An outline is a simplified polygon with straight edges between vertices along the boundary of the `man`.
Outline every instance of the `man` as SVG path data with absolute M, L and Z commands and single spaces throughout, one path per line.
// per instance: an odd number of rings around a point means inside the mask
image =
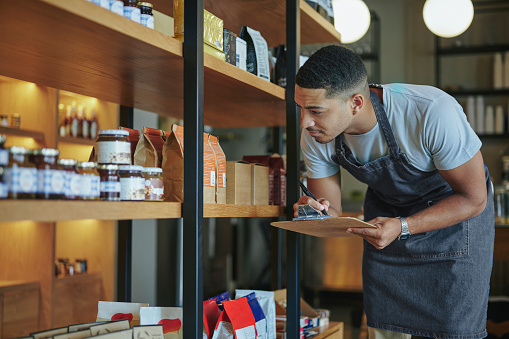
M 368 86 L 366 69 L 359 56 L 345 47 L 329 46 L 318 50 L 300 69 L 296 78 L 295 100 L 301 111 L 301 145 L 308 173 L 308 188 L 319 201 L 303 196 L 294 206 L 296 216 L 299 204 L 308 204 L 333 216 L 341 215 L 339 166 L 368 185 L 364 205 L 365 220 L 377 228 L 352 228 L 347 231 L 364 239 L 363 266 L 363 293 L 370 338 L 408 338 L 412 335 L 440 338 L 482 338 L 486 336 L 487 301 L 492 263 L 494 236 L 493 188 L 480 151 L 481 142 L 469 125 L 460 105 L 451 97 L 439 89 L 427 86 L 395 84 L 372 87 Z

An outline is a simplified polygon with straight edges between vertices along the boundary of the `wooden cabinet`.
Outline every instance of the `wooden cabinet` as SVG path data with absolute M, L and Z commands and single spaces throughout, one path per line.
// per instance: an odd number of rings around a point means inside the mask
M 57 96 L 57 91 L 96 98 L 115 111 L 119 104 L 177 118 L 183 118 L 184 89 L 183 50 L 181 42 L 117 15 L 85 0 L 48 0 L 16 2 L 0 0 L 0 59 L 0 87 L 3 77 L 18 79 L 45 93 L 44 99 L 36 99 L 20 130 L 0 128 L 15 145 L 32 139 L 30 148 L 43 147 L 58 147 L 65 156 L 71 157 L 81 145 L 90 149 L 91 143 L 58 137 L 58 103 L 51 98 Z M 181 203 L 96 202 L 28 200 L 0 200 L 0 258 L 9 264 L 0 268 L 0 279 L 28 279 L 40 282 L 40 330 L 64 324 L 80 302 L 75 293 L 97 293 L 98 280 L 106 287 L 102 297 L 113 299 L 114 263 L 109 263 L 89 272 L 100 274 L 61 280 L 53 278 L 53 260 L 60 255 L 74 257 L 73 246 L 64 245 L 71 239 L 73 245 L 80 241 L 80 235 L 69 232 L 69 220 L 86 224 L 90 219 L 101 220 L 94 230 L 96 246 L 89 246 L 89 256 L 93 258 L 99 247 L 108 253 L 99 254 L 111 259 L 115 246 L 116 220 L 182 218 Z M 286 94 L 284 89 L 213 57 L 205 53 L 204 58 L 204 123 L 215 128 L 271 126 L 284 126 L 286 122 Z M 242 24 L 260 30 L 271 48 L 285 42 L 285 2 L 277 1 L 231 1 L 205 1 L 205 8 L 224 20 L 225 27 L 239 32 Z M 328 22 L 301 0 L 300 8 L 303 43 L 339 42 L 340 36 Z M 203 217 L 275 217 L 285 215 L 281 206 L 244 206 L 205 204 Z M 106 115 L 107 122 L 99 128 L 117 128 L 119 111 Z M 155 8 L 171 15 L 171 1 L 154 1 Z M 62 294 L 73 295 L 70 305 L 63 302 Z M 91 291 L 85 290 L 86 279 L 92 279 Z M 16 94 L 13 104 L 21 101 Z
M 30 332 L 36 332 L 39 328 L 39 314 L 40 292 L 40 285 L 36 282 L 8 281 L 0 281 L 0 334 L 2 338 L 9 338 L 22 336 Z

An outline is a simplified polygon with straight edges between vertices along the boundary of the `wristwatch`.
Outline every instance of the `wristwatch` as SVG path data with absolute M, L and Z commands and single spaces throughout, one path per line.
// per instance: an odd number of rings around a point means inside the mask
M 407 222 L 405 218 L 401 217 L 395 217 L 400 220 L 401 224 L 401 232 L 399 236 L 398 235 L 398 240 L 405 240 L 409 238 L 410 236 L 410 235 Z

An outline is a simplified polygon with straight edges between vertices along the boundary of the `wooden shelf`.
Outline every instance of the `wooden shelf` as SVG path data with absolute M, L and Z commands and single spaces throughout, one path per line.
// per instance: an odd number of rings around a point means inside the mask
M 316 331 L 319 333 L 311 338 L 315 339 L 330 338 L 335 338 L 342 339 L 344 334 L 344 323 L 342 322 L 330 321 L 328 325 L 323 326 L 311 329 L 314 331 Z
M 14 136 L 30 138 L 34 139 L 37 142 L 43 145 L 45 140 L 44 135 L 43 133 L 35 131 L 21 129 L 8 127 L 0 127 L 0 134 L 10 135 Z
M 0 4 L 0 54 L 2 58 L 0 65 L 0 74 L 10 77 L 81 94 L 124 105 L 179 118 L 183 117 L 183 69 L 182 42 L 143 26 L 85 0 L 46 0 L 15 3 L 2 0 Z M 213 127 L 243 127 L 280 126 L 285 124 L 285 90 L 205 53 L 205 70 L 204 123 Z M 18 19 L 21 14 L 24 20 Z
M 276 0 L 261 0 L 249 1 L 227 0 L 217 1 L 209 0 L 205 0 L 204 4 L 205 9 L 224 20 L 224 27 L 229 29 L 239 35 L 242 25 L 245 25 L 261 32 L 269 47 L 277 47 L 278 44 L 286 44 L 286 7 L 284 1 Z M 300 1 L 301 19 L 301 44 L 338 43 L 341 39 L 340 33 L 336 31 L 333 25 L 320 15 L 317 11 L 312 8 L 303 0 Z M 164 0 L 153 0 L 154 9 L 168 15 L 173 17 L 173 13 L 172 2 Z
M 45 200 L 2 200 L 0 204 L 1 215 L 0 222 L 20 221 L 27 220 L 42 222 L 89 219 L 110 220 L 153 219 L 159 219 L 178 218 L 182 217 L 181 208 L 181 203 L 163 202 L 120 202 L 98 201 L 69 201 L 61 200 L 57 201 Z M 204 204 L 204 217 L 208 218 L 219 217 L 276 217 L 284 215 L 284 207 L 278 206 L 244 205 L 234 205 Z
M 58 137 L 58 143 L 78 144 L 79 145 L 94 146 L 95 144 L 95 140 L 78 137 L 77 138 L 73 137 Z

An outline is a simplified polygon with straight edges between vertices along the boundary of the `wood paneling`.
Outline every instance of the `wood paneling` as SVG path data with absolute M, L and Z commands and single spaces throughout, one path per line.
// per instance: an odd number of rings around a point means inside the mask
M 2 323 L 2 338 L 9 338 L 26 336 L 39 330 L 39 303 L 40 299 L 39 284 L 35 283 L 33 284 L 19 286 L 19 289 L 11 292 L 3 293 L 3 303 L 2 301 L 3 316 L 0 320 Z

